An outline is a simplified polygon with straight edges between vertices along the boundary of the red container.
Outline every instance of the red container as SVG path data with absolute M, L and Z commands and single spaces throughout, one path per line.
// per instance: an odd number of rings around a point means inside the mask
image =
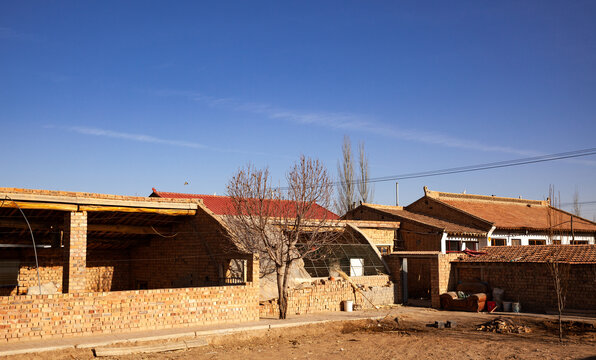
M 492 312 L 496 307 L 497 306 L 495 301 L 487 301 L 487 310 L 488 312 Z

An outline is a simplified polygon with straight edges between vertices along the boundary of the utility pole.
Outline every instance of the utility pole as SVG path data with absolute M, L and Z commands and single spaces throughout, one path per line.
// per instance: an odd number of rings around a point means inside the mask
M 394 205 L 399 206 L 399 189 L 398 182 L 396 182 L 396 204 Z
M 575 242 L 574 232 L 573 225 L 573 215 L 571 215 L 571 220 L 570 224 L 572 237 L 572 244 L 576 243 Z

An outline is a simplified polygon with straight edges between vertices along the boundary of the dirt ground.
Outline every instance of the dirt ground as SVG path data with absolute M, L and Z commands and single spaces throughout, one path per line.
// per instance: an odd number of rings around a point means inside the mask
M 596 333 L 592 322 L 584 323 L 579 322 L 567 324 L 567 334 L 561 344 L 558 339 L 556 322 L 533 317 L 504 317 L 527 333 L 502 333 L 479 331 L 478 326 L 488 322 L 495 323 L 496 315 L 438 312 L 433 310 L 413 312 L 400 309 L 389 310 L 384 320 L 363 320 L 322 324 L 271 330 L 258 333 L 230 335 L 213 339 L 210 345 L 199 348 L 154 354 L 139 354 L 116 357 L 120 359 L 282 359 L 480 359 L 596 359 Z M 11 360 L 36 359 L 94 359 L 91 349 L 69 350 L 7 357 Z M 434 321 L 456 321 L 455 327 L 442 329 L 431 327 Z M 107 360 L 116 358 L 102 357 Z

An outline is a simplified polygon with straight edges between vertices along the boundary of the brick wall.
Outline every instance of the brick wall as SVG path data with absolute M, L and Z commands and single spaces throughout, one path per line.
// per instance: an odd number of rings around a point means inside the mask
M 406 221 L 401 221 L 400 236 L 404 243 L 406 251 L 441 251 L 441 242 L 442 234 L 435 229 L 429 227 Z
M 388 269 L 389 269 L 391 281 L 394 283 L 395 303 L 403 303 L 402 284 L 401 274 L 402 268 L 402 259 L 396 256 L 388 255 L 383 257 L 383 259 L 387 265 Z
M 394 235 L 395 229 L 380 229 L 368 228 L 358 227 L 370 240 L 373 244 L 378 245 L 388 245 L 393 246 L 394 239 Z
M 299 289 L 291 290 L 289 294 L 288 311 L 288 315 L 333 311 L 341 311 L 341 302 L 345 300 L 350 300 L 364 308 L 371 308 L 372 306 L 369 302 L 364 299 L 360 293 L 354 292 L 350 284 L 344 280 L 318 280 Z M 362 285 L 365 296 L 369 299 L 376 305 L 395 304 L 395 288 L 388 275 L 377 275 L 373 276 L 351 277 L 352 281 L 357 284 Z M 260 316 L 274 317 L 278 316 L 279 310 L 276 299 L 260 303 Z
M 120 249 L 118 250 L 91 250 L 87 256 L 86 281 L 86 291 L 91 292 L 100 292 L 129 290 L 133 289 L 133 285 L 131 277 L 130 252 L 128 249 Z
M 199 207 L 196 215 L 179 224 L 174 230 L 176 236 L 172 238 L 167 238 L 156 236 L 145 246 L 131 249 L 131 265 L 132 281 L 135 286 L 142 282 L 146 283 L 149 289 L 163 288 L 217 285 L 220 277 L 225 275 L 229 268 L 231 259 L 238 259 L 247 258 L 246 254 L 238 254 L 225 238 L 223 226 L 203 208 Z
M 466 213 L 455 209 L 454 208 L 437 201 L 431 198 L 424 197 L 407 206 L 408 210 L 428 215 L 436 218 L 443 219 L 459 224 L 471 226 L 488 230 L 492 227 L 488 223 Z
M 491 289 L 495 287 L 501 288 L 505 291 L 504 296 L 505 300 L 517 301 L 521 302 L 522 310 L 540 312 L 556 310 L 557 305 L 552 276 L 546 264 L 542 263 L 501 263 L 477 265 L 473 266 L 465 263 L 452 263 L 459 282 L 485 280 Z M 596 310 L 596 265 L 571 265 L 568 280 L 566 284 L 566 309 L 589 310 Z
M 213 324 L 231 322 L 253 321 L 258 319 L 258 287 L 248 283 L 246 286 L 236 286 L 130 291 L 99 293 L 86 293 L 0 297 L 0 343 L 23 340 L 55 338 L 119 332 Z

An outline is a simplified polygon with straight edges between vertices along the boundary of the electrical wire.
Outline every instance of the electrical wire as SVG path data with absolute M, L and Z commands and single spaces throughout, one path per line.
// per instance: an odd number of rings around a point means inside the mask
M 1 208 L 4 204 L 5 200 L 9 200 L 13 202 L 17 207 L 26 221 L 31 237 L 33 243 L 33 247 L 35 259 L 36 267 L 39 292 L 40 296 L 42 293 L 41 284 L 40 280 L 39 265 L 36 246 L 34 235 L 31 227 L 26 215 L 18 204 L 18 203 L 14 201 L 7 195 L 5 195 L 5 197 L 2 202 L 0 206 Z
M 371 178 L 366 181 L 358 180 L 353 180 L 348 183 L 357 185 L 365 182 L 372 183 L 401 180 L 420 178 L 470 172 L 494 169 L 508 167 L 525 165 L 551 161 L 596 155 L 596 148 L 588 148 L 579 150 L 532 157 L 509 160 L 496 162 L 485 163 L 473 165 L 418 172 L 389 176 Z M 332 187 L 347 183 L 344 181 L 331 182 Z M 289 190 L 289 187 L 279 187 L 280 190 Z

